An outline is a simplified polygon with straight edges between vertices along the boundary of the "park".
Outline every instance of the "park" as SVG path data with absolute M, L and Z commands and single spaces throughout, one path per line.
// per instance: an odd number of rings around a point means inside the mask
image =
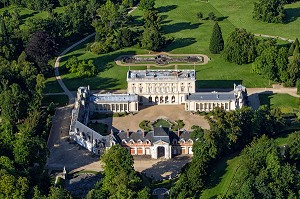
M 274 125 L 279 129 L 264 129 L 275 144 L 281 151 L 290 141 L 294 132 L 299 130 L 300 102 L 294 80 L 298 79 L 298 74 L 289 76 L 282 71 L 293 71 L 286 68 L 276 68 L 276 75 L 268 73 L 262 69 L 261 63 L 275 65 L 281 61 L 279 56 L 273 59 L 266 59 L 259 55 L 287 53 L 279 50 L 285 48 L 287 52 L 295 44 L 299 36 L 300 16 L 300 1 L 292 1 L 284 5 L 285 17 L 283 23 L 269 23 L 255 19 L 252 15 L 256 0 L 235 1 L 209 0 L 156 0 L 154 8 L 149 15 L 145 16 L 145 10 L 136 5 L 127 7 L 123 13 L 129 16 L 128 24 L 116 23 L 125 29 L 117 30 L 118 38 L 132 31 L 132 41 L 130 45 L 125 45 L 123 41 L 105 38 L 99 31 L 103 31 L 97 23 L 88 24 L 90 29 L 82 34 L 75 34 L 75 39 L 61 40 L 54 58 L 49 61 L 48 65 L 55 68 L 55 73 L 47 74 L 41 104 L 44 108 L 54 103 L 57 107 L 56 113 L 52 122 L 52 127 L 49 140 L 47 144 L 50 149 L 50 169 L 59 170 L 64 164 L 68 164 L 76 172 L 96 173 L 104 170 L 99 164 L 99 158 L 95 158 L 81 148 L 76 146 L 68 139 L 69 123 L 77 89 L 82 86 L 90 86 L 94 93 L 113 93 L 124 94 L 128 88 L 126 78 L 128 70 L 196 70 L 196 91 L 203 92 L 211 91 L 226 92 L 231 90 L 234 84 L 241 84 L 248 89 L 249 104 L 253 109 L 235 113 L 212 112 L 212 116 L 208 113 L 191 113 L 184 111 L 183 105 L 170 106 L 166 105 L 150 106 L 143 107 L 139 113 L 130 115 L 124 114 L 99 115 L 88 126 L 106 136 L 114 125 L 117 129 L 152 130 L 148 124 L 170 127 L 179 121 L 183 123 L 180 128 L 195 132 L 195 136 L 199 136 L 206 141 L 212 137 L 232 141 L 228 148 L 214 148 L 217 144 L 211 142 L 209 146 L 202 146 L 208 155 L 203 157 L 213 161 L 202 164 L 191 158 L 184 159 L 183 163 L 190 162 L 181 176 L 177 175 L 183 165 L 173 168 L 169 180 L 166 174 L 170 174 L 167 166 L 180 161 L 175 160 L 156 162 L 141 160 L 135 156 L 136 163 L 134 167 L 141 173 L 142 183 L 153 190 L 162 187 L 180 194 L 186 193 L 191 194 L 188 190 L 177 191 L 187 177 L 193 179 L 193 172 L 200 171 L 207 174 L 205 181 L 203 176 L 199 174 L 199 183 L 189 186 L 200 191 L 197 196 L 203 198 L 215 198 L 219 196 L 227 196 L 236 188 L 233 182 L 240 176 L 240 168 L 246 156 L 243 149 L 251 140 L 243 141 L 233 144 L 240 135 L 231 133 L 235 131 L 230 122 L 235 122 L 247 133 L 248 129 L 234 119 L 235 114 L 246 115 L 254 120 L 256 114 L 265 113 L 271 114 L 280 121 Z M 224 53 L 212 53 L 210 46 L 211 38 L 217 23 L 222 32 L 223 44 L 226 48 L 234 32 L 247 35 L 252 39 L 257 52 L 254 58 L 250 56 L 246 63 L 237 63 L 228 60 Z M 20 8 L 19 13 L 21 21 L 20 29 L 30 36 L 29 24 L 40 18 L 47 20 L 65 12 L 66 5 L 54 7 L 52 11 L 36 11 L 26 8 Z M 151 30 L 144 21 L 148 18 L 155 19 L 157 13 L 158 18 L 154 25 L 164 39 L 156 50 L 150 48 L 143 41 L 143 30 Z M 71 60 L 76 60 L 75 65 L 81 65 L 84 70 L 89 71 L 92 66 L 95 73 L 81 76 L 75 70 L 72 72 Z M 291 65 L 298 53 L 290 54 L 283 62 L 283 65 Z M 211 133 L 217 127 L 229 134 L 227 138 Z M 226 122 L 227 131 L 213 123 Z M 286 122 L 284 127 L 279 124 L 282 120 L 278 119 L 278 115 L 282 116 Z M 267 143 L 272 146 L 261 134 L 255 134 Z M 13 12 L 16 7 L 10 6 L 7 11 Z M 218 115 L 220 120 L 208 119 Z M 292 77 L 295 79 L 287 84 L 287 80 Z M 269 51 L 264 52 L 263 48 L 270 48 Z M 197 150 L 197 157 L 203 151 Z M 0 11 L 1 15 L 5 9 L 1 7 Z M 115 46 L 116 41 L 123 45 Z M 48 31 L 49 26 L 41 30 Z M 273 110 L 278 108 L 280 114 Z M 260 143 L 257 139 L 253 145 Z M 258 108 L 264 104 L 266 108 Z M 246 31 L 237 32 L 237 29 Z M 156 173 L 154 178 L 151 173 Z M 228 121 L 221 119 L 226 117 Z

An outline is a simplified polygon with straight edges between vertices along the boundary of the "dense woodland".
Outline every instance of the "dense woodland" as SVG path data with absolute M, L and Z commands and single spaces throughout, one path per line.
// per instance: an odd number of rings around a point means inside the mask
M 56 199 L 73 198 L 64 188 L 52 187 L 49 175 L 44 168 L 49 152 L 45 146 L 51 126 L 51 121 L 55 108 L 53 104 L 47 107 L 41 107 L 45 77 L 53 76 L 53 59 L 63 47 L 92 32 L 96 32 L 95 39 L 86 49 L 99 55 L 135 45 L 148 50 L 159 51 L 172 42 L 173 38 L 166 37 L 161 29 L 161 18 L 153 0 L 141 0 L 138 7 L 143 12 L 142 29 L 135 28 L 136 22 L 127 14 L 130 8 L 140 2 L 134 0 L 1 0 L 0 7 L 15 7 L 2 13 L 0 17 L 0 114 L 0 198 L 9 199 L 35 198 Z M 192 162 L 184 169 L 171 191 L 171 198 L 199 197 L 209 178 L 210 166 L 226 155 L 242 150 L 242 161 L 233 186 L 226 196 L 218 196 L 223 198 L 299 198 L 300 183 L 299 164 L 300 155 L 299 146 L 300 141 L 299 132 L 294 133 L 288 141 L 287 148 L 283 155 L 272 139 L 286 127 L 286 121 L 279 110 L 263 106 L 256 111 L 246 108 L 236 111 L 225 112 L 220 109 L 214 110 L 208 119 L 211 129 L 206 131 L 194 125 L 193 138 L 195 142 L 193 149 L 194 155 Z M 252 34 L 243 29 L 235 29 L 225 43 L 222 34 L 222 29 L 217 22 L 211 36 L 210 52 L 216 54 L 220 53 L 226 60 L 239 64 L 252 63 L 254 72 L 262 75 L 268 79 L 283 83 L 287 86 L 300 86 L 298 79 L 300 62 L 299 45 L 298 38 L 289 48 L 278 46 L 274 40 L 259 40 Z M 115 146 L 100 158 L 105 164 L 104 177 L 87 196 L 87 198 L 150 198 L 150 189 L 141 185 L 142 177 L 133 170 L 133 157 L 125 149 Z M 283 23 L 284 19 L 283 1 L 275 0 L 273 5 L 278 6 L 270 11 L 267 1 L 260 0 L 255 6 L 254 18 L 267 22 Z M 79 77 L 89 77 L 97 74 L 97 68 L 92 61 L 79 61 L 75 56 L 68 59 L 67 68 Z M 47 12 L 47 16 L 24 21 L 21 17 L 18 7 Z M 53 11 L 57 7 L 64 7 L 64 11 L 60 13 Z M 217 18 L 210 14 L 212 21 Z M 259 17 L 256 13 L 262 13 Z

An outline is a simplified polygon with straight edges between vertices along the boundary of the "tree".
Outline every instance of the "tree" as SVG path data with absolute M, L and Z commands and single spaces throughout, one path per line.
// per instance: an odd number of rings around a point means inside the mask
M 141 0 L 139 4 L 139 8 L 142 10 L 153 10 L 155 5 L 155 0 Z
M 226 44 L 224 50 L 222 54 L 224 58 L 228 61 L 236 63 L 240 65 L 242 64 L 249 63 L 253 62 L 256 56 L 256 50 L 257 40 L 255 39 L 253 34 L 249 33 L 244 29 L 235 29 L 230 35 Z
M 221 29 L 217 22 L 216 22 L 213 29 L 212 36 L 211 36 L 209 48 L 211 53 L 215 54 L 219 54 L 224 48 L 224 41 L 222 35 Z
M 252 65 L 253 70 L 257 73 L 262 75 L 271 80 L 278 81 L 279 77 L 278 78 L 279 71 L 279 67 L 276 62 L 278 58 L 281 58 L 281 57 L 278 56 L 278 50 L 276 46 L 270 46 L 272 47 L 267 47 L 261 54 L 261 55 L 256 58 L 255 61 Z M 282 66 L 281 71 L 285 71 L 285 68 L 287 64 L 287 55 L 283 57 L 282 58 L 285 59 L 285 65 L 282 65 L 280 67 Z
M 155 28 L 156 30 L 160 30 L 160 24 L 161 20 L 158 14 L 157 10 L 146 10 L 144 13 L 143 17 L 144 21 L 144 28 Z
M 284 13 L 284 8 L 285 0 L 259 0 L 259 2 L 254 2 L 253 18 L 266 22 L 271 23 L 283 23 L 284 21 L 285 14 Z
M 114 145 L 107 151 L 102 155 L 101 160 L 104 164 L 104 177 L 101 182 L 97 183 L 95 187 L 88 195 L 88 199 L 105 198 L 109 198 L 113 196 L 116 198 L 137 198 L 137 195 L 141 196 L 141 198 L 145 198 L 145 196 L 150 195 L 146 193 L 150 190 L 146 189 L 139 192 L 140 187 L 139 184 L 141 180 L 137 175 L 133 167 L 133 157 L 129 154 L 128 150 L 124 148 L 119 145 Z
M 298 131 L 299 132 L 295 132 L 289 135 L 287 143 L 288 150 L 288 154 L 289 158 L 296 162 L 300 160 L 300 132 Z
M 26 46 L 25 51 L 29 58 L 37 64 L 39 71 L 44 72 L 48 71 L 49 69 L 48 65 L 48 61 L 56 54 L 57 48 L 56 42 L 54 41 L 53 37 L 46 32 L 44 32 L 38 31 L 32 35 L 29 41 Z
M 56 187 L 51 187 L 50 189 L 50 193 L 48 195 L 47 199 L 72 199 L 71 193 L 70 195 L 65 189 Z
M 78 77 L 90 77 L 96 75 L 97 69 L 96 71 L 96 66 L 94 65 L 92 60 L 90 60 L 87 62 L 83 60 L 84 61 L 79 62 L 77 58 L 78 57 L 73 56 L 69 59 L 68 60 L 66 66 L 70 71 L 72 73 L 76 73 Z
M 213 21 L 217 21 L 217 18 L 214 12 L 210 12 L 208 15 L 208 19 Z
M 300 79 L 297 79 L 296 83 L 297 93 L 299 96 L 300 92 Z
M 155 51 L 160 49 L 164 42 L 164 39 L 160 32 L 156 29 L 152 27 L 148 28 L 146 28 L 143 33 L 141 42 L 142 46 L 142 48 L 147 48 L 145 49 L 153 50 Z

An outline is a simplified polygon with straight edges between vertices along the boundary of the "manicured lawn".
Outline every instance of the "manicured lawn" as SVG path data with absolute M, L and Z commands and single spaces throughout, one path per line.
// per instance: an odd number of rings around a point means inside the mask
M 288 94 L 259 94 L 259 97 L 261 105 L 264 104 L 265 104 L 271 107 L 275 107 L 280 108 L 283 113 L 299 113 L 300 108 L 299 105 L 299 99 Z
M 42 104 L 43 106 L 47 106 L 52 102 L 57 106 L 63 106 L 67 105 L 69 100 L 67 95 L 48 95 L 44 96 L 42 100 Z
M 45 87 L 43 91 L 45 93 L 56 93 L 63 92 L 63 91 L 58 82 L 57 82 L 55 77 L 53 77 L 46 79 L 45 86 Z
M 170 123 L 167 121 L 163 119 L 158 119 L 153 125 L 153 127 L 161 127 L 159 126 L 169 128 L 170 127 Z
M 257 0 L 242 0 L 238 1 L 234 0 L 209 0 L 210 4 L 214 6 L 223 16 L 227 17 L 227 20 L 235 26 L 240 28 L 244 28 L 253 33 L 262 34 L 269 34 L 269 35 L 285 37 L 290 39 L 294 39 L 299 36 L 300 16 L 300 2 L 289 4 L 285 6 L 289 22 L 284 24 L 274 24 L 261 22 L 256 20 L 252 18 L 252 13 L 254 5 L 254 2 L 257 2 Z
M 223 158 L 214 164 L 216 165 L 212 168 L 209 184 L 210 188 L 204 190 L 201 196 L 201 198 L 209 199 L 210 198 L 215 198 L 217 195 L 226 193 L 234 176 L 237 169 L 239 165 L 239 158 L 238 153 L 236 153 Z
M 220 0 L 212 0 L 207 3 L 203 1 L 187 0 L 156 0 L 156 6 L 160 13 L 162 21 L 161 27 L 166 36 L 170 36 L 176 38 L 173 42 L 163 50 L 172 53 L 200 53 L 207 54 L 212 60 L 206 65 L 200 66 L 196 66 L 197 76 L 197 88 L 231 88 L 234 83 L 241 83 L 247 87 L 269 87 L 269 81 L 261 76 L 251 72 L 251 64 L 245 65 L 237 65 L 233 63 L 226 62 L 220 55 L 212 55 L 208 49 L 209 43 L 214 22 L 209 20 L 199 20 L 196 16 L 197 12 L 202 12 L 205 19 L 209 12 L 214 12 L 219 20 L 219 24 L 222 30 L 225 41 L 231 32 L 237 27 L 242 27 L 254 33 L 268 34 L 272 35 L 285 37 L 293 39 L 297 36 L 300 23 L 298 8 L 300 6 L 300 2 L 291 4 L 286 6 L 288 15 L 293 15 L 295 20 L 285 24 L 269 24 L 257 21 L 252 18 L 253 0 L 238 1 L 230 0 L 226 1 Z M 81 45 L 65 56 L 61 65 L 62 77 L 65 83 L 70 90 L 76 90 L 79 86 L 90 85 L 93 90 L 97 89 L 114 90 L 127 88 L 126 74 L 129 67 L 122 66 L 118 66 L 114 63 L 114 59 L 121 55 L 128 54 L 148 54 L 148 50 L 142 50 L 137 46 L 120 50 L 104 55 L 96 55 L 85 51 L 86 43 Z M 81 60 L 88 60 L 92 59 L 99 69 L 99 73 L 96 77 L 79 79 L 75 74 L 70 74 L 64 67 L 65 61 L 73 55 L 78 57 Z M 141 25 L 142 12 L 138 9 L 131 13 L 135 20 L 137 27 Z M 195 66 L 178 66 L 179 69 L 193 69 Z M 131 69 L 146 69 L 146 67 L 131 66 Z M 151 67 L 151 69 L 163 69 L 166 67 Z M 287 43 L 281 41 L 279 45 L 284 45 Z

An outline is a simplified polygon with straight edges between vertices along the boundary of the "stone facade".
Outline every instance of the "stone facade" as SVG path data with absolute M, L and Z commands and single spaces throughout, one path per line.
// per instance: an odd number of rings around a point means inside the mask
M 139 102 L 145 105 L 155 105 L 153 104 L 161 105 L 159 104 L 165 105 L 180 104 L 185 102 L 185 96 L 190 93 L 195 93 L 195 83 L 196 79 L 194 70 L 130 70 L 127 74 L 127 80 L 128 84 L 127 93 L 132 94 L 137 94 L 139 97 Z
M 128 85 L 127 94 L 91 94 L 89 87 L 82 87 L 78 88 L 77 97 L 74 108 L 72 112 L 72 116 L 69 135 L 72 139 L 95 154 L 101 154 L 108 148 L 115 144 L 120 144 L 128 149 L 132 155 L 149 155 L 155 159 L 162 157 L 169 159 L 174 156 L 180 154 L 193 154 L 192 149 L 193 141 L 190 137 L 190 133 L 186 131 L 180 132 L 173 132 L 162 127 L 156 128 L 149 132 L 127 132 L 123 131 L 117 132 L 112 132 L 107 136 L 103 136 L 88 127 L 89 117 L 96 112 L 103 113 L 118 113 L 122 112 L 133 113 L 139 111 L 139 104 L 146 105 L 169 105 L 184 104 L 185 110 L 194 112 L 201 111 L 212 111 L 215 107 L 219 107 L 228 111 L 238 109 L 244 106 L 247 98 L 247 93 L 246 88 L 240 85 L 234 87 L 233 91 L 229 92 L 196 92 L 195 81 L 196 83 L 196 74 L 195 70 L 130 70 L 127 74 L 127 79 Z

